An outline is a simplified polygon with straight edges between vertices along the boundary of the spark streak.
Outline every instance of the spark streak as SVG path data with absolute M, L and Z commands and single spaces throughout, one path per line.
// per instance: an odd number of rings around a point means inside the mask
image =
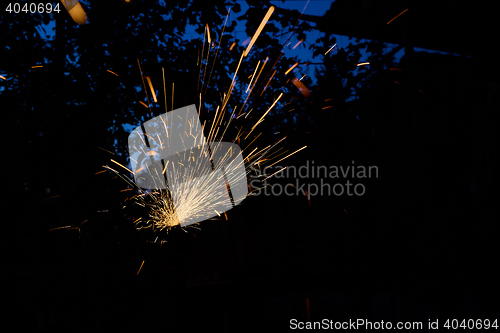
M 265 25 L 271 16 L 275 8 L 274 6 L 271 6 L 265 16 L 255 33 L 246 49 L 244 53 L 245 58 L 246 57 L 250 51 L 250 50 L 258 37 L 263 29 Z
M 392 19 L 391 20 L 387 22 L 387 25 L 394 21 L 396 19 L 403 14 L 409 10 L 409 8 L 406 9 L 400 13 Z
M 143 260 L 138 271 L 136 275 L 140 275 L 139 274 L 143 266 L 144 262 L 144 260 Z
M 294 69 L 299 63 L 297 61 L 295 64 L 288 69 L 285 73 L 285 75 L 286 75 Z
M 150 88 L 150 89 L 154 102 L 157 103 L 157 98 L 152 84 L 151 80 L 149 76 L 145 76 L 146 79 Z
M 331 48 L 326 51 L 324 55 L 328 54 L 337 44 L 336 42 Z

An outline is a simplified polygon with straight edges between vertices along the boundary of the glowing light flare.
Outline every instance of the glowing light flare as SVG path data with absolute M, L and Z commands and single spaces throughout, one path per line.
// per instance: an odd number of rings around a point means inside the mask
M 245 51 L 244 54 L 245 58 L 247 56 L 258 37 L 271 16 L 275 8 L 274 6 L 271 6 L 268 10 L 265 16 L 255 33 Z
M 34 68 L 40 68 L 44 66 L 41 65 L 36 65 L 38 66 L 34 66 L 30 67 L 33 69 Z
M 357 67 L 366 65 L 370 65 L 370 63 L 368 62 L 361 62 L 363 63 L 359 63 L 358 62 Z
M 118 77 L 118 76 L 119 75 L 114 72 L 110 70 L 108 70 L 106 71 Z
M 5 77 L 0 75 L 0 78 L 4 80 L 7 80 Z
M 236 42 L 233 42 L 229 49 L 229 51 L 233 51 L 232 50 L 236 44 Z

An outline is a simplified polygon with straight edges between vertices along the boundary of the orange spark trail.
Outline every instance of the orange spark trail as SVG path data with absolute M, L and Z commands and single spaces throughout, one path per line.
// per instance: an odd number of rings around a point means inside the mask
M 288 69 L 285 73 L 285 75 L 286 75 L 294 69 L 299 63 L 297 61 L 295 64 Z
M 248 137 L 259 124 L 260 123 L 261 123 L 263 119 L 271 110 L 282 96 L 283 94 L 282 92 L 279 96 L 273 103 L 269 108 L 259 120 L 252 128 L 250 132 L 249 132 L 245 138 L 245 139 L 248 138 Z
M 305 146 L 292 153 L 283 158 L 276 162 L 270 165 L 271 166 L 277 163 L 278 163 L 283 160 L 296 153 L 306 148 L 308 146 Z
M 403 14 L 408 11 L 408 8 L 406 9 L 402 12 L 389 21 L 388 20 L 387 25 L 389 24 Z
M 292 49 L 295 49 L 298 45 L 304 41 L 304 39 L 301 39 L 301 41 L 300 39 Z
M 255 33 L 246 49 L 244 53 L 245 58 L 246 57 L 250 51 L 250 50 L 266 24 L 273 12 L 275 7 L 273 6 L 271 6 L 265 16 Z
M 155 93 L 154 90 L 151 80 L 149 76 L 147 76 L 145 77 L 148 82 L 152 95 L 154 102 L 157 103 L 157 98 Z
M 263 89 L 260 95 L 258 96 L 262 96 L 263 93 L 266 89 L 269 84 L 273 78 L 277 71 L 276 69 L 271 76 L 267 83 Z
M 255 69 L 253 74 L 251 76 L 252 78 L 245 92 L 247 93 L 249 89 L 252 84 L 253 80 L 258 69 L 260 64 L 260 59 Z
M 125 169 L 130 172 L 133 173 L 131 170 L 121 164 L 117 162 L 112 159 L 111 160 L 111 161 Z
M 143 266 L 144 262 L 143 260 L 142 262 L 139 269 L 137 273 L 138 276 Z
M 283 168 L 269 176 L 262 180 L 262 182 L 263 182 L 269 178 L 282 171 L 286 169 L 288 167 L 285 167 Z

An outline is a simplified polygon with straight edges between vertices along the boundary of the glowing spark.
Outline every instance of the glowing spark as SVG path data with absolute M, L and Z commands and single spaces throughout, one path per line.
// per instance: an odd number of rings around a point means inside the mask
M 368 62 L 364 62 L 362 63 L 358 63 L 357 66 L 359 67 L 360 66 L 367 65 L 371 64 Z
M 110 70 L 107 70 L 108 72 L 118 77 L 118 76 L 119 75 L 114 72 Z
M 62 229 L 72 229 L 75 227 L 71 226 L 61 226 L 63 227 L 58 227 L 50 229 L 48 230 L 51 231 Z
M 0 78 L 4 80 L 7 80 L 5 77 L 0 75 Z
M 147 106 L 144 102 L 140 101 L 138 102 L 144 106 L 144 107 L 149 108 L 148 105 Z
M 275 165 L 275 164 L 280 162 L 285 159 L 306 148 L 308 146 L 305 146 L 292 153 L 283 158 L 272 164 L 269 166 Z
M 269 178 L 282 171 L 286 169 L 288 167 L 285 167 L 283 168 L 269 176 L 262 180 L 262 182 L 263 182 Z
M 305 191 L 307 198 L 309 206 L 310 208 L 311 206 L 311 204 L 310 195 L 308 191 Z
M 328 52 L 327 50 L 324 55 L 328 54 L 337 44 L 336 42 L 329 50 L 328 48 Z
M 300 81 L 307 75 L 305 74 L 298 80 Z
M 98 148 L 111 154 L 116 155 L 114 153 L 101 147 L 98 147 Z
M 250 51 L 250 50 L 266 24 L 273 12 L 275 8 L 274 6 L 271 6 L 265 16 L 255 33 L 246 49 L 244 53 L 245 58 L 246 57 Z
M 267 83 L 263 89 L 260 95 L 261 97 L 262 95 L 273 78 L 274 76 L 277 72 L 277 70 L 275 70 L 271 76 Z
M 152 96 L 155 103 L 157 103 L 157 98 L 152 84 L 151 80 L 149 76 L 145 76 L 146 79 L 149 85 Z
M 326 109 L 334 107 L 332 106 L 325 106 L 327 107 L 323 107 L 322 109 Z
M 137 273 L 138 276 L 143 266 L 144 262 L 144 260 L 143 260 Z
M 133 173 L 131 170 L 121 164 L 117 162 L 112 159 L 111 160 L 111 161 L 125 169 L 131 173 Z
M 40 68 L 44 66 L 41 65 L 37 65 L 39 66 L 33 66 L 30 68 Z
M 387 22 L 387 26 L 389 24 L 403 14 L 408 11 L 408 8 L 406 9 L 400 13 L 392 19 L 391 20 Z
M 255 73 L 256 73 L 260 64 L 260 59 L 252 75 L 251 76 L 252 78 L 248 86 L 246 91 L 245 92 L 247 93 L 252 83 L 254 76 L 255 78 Z
M 167 112 L 168 111 L 167 106 L 166 88 L 165 83 L 165 74 L 163 66 L 162 69 L 163 80 L 164 94 L 164 98 L 165 108 L 165 112 Z M 167 133 L 169 132 L 167 131 L 166 131 Z
M 210 30 L 207 22 L 206 26 L 207 34 L 208 42 L 210 45 L 211 41 Z
M 256 127 L 262 122 L 264 118 L 271 110 L 279 100 L 282 96 L 283 94 L 282 92 L 279 96 L 273 103 L 269 108 L 259 120 L 252 128 L 252 129 L 246 137 L 245 140 Z
M 285 73 L 285 75 L 286 75 L 292 71 L 299 63 L 298 62 L 296 63 L 288 69 Z
M 301 41 L 300 39 L 292 49 L 295 49 L 298 45 L 304 41 L 304 39 L 301 39 Z
M 236 44 L 236 42 L 233 42 L 229 49 L 229 51 L 233 51 L 232 50 Z

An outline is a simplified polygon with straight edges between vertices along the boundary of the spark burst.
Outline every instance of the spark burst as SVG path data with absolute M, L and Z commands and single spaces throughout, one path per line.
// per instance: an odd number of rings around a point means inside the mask
M 231 143 L 222 141 L 229 129 L 233 127 L 233 121 L 250 112 L 244 112 L 246 103 L 254 89 L 268 58 L 266 58 L 258 73 L 260 60 L 256 66 L 246 90 L 247 96 L 237 114 L 238 106 L 234 107 L 232 112 L 228 112 L 228 103 L 236 83 L 240 66 L 269 19 L 274 9 L 271 6 L 254 35 L 251 42 L 241 56 L 229 87 L 225 92 L 210 124 L 204 123 L 200 131 L 196 127 L 198 119 L 183 119 L 187 125 L 181 138 L 182 142 L 191 141 L 182 153 L 177 152 L 166 159 L 155 159 L 161 150 L 171 146 L 166 142 L 162 142 L 162 130 L 168 140 L 172 140 L 172 118 L 167 111 L 164 69 L 163 75 L 165 114 L 154 119 L 161 119 L 155 125 L 154 131 L 138 132 L 135 139 L 136 153 L 142 156 L 148 156 L 150 163 L 137 168 L 135 172 L 113 160 L 111 161 L 134 175 L 135 182 L 127 176 L 108 166 L 103 166 L 114 172 L 136 190 L 136 194 L 128 200 L 146 209 L 146 215 L 133 220 L 137 229 L 149 228 L 155 231 L 169 230 L 177 226 L 183 227 L 214 216 L 214 212 L 219 216 L 239 203 L 247 196 L 253 195 L 247 189 L 247 177 L 253 167 L 259 167 L 289 152 L 281 148 L 273 152 L 274 148 L 287 138 L 285 136 L 276 142 L 261 149 L 252 145 L 262 133 L 254 134 L 251 141 L 240 152 L 237 144 L 244 142 L 265 119 L 266 115 L 273 109 L 283 94 L 279 95 L 268 109 L 248 131 L 241 125 Z M 208 26 L 206 26 L 201 54 L 199 62 L 198 88 L 200 99 L 200 115 L 202 111 L 202 92 L 204 87 L 206 92 L 213 70 L 213 65 L 207 83 L 203 82 L 207 72 L 211 50 L 214 55 L 213 63 L 215 64 L 229 13 L 229 10 L 216 48 Z M 152 99 L 157 100 L 150 77 L 143 75 L 138 62 L 148 105 L 139 102 L 150 109 L 149 96 L 146 86 L 147 81 Z M 273 73 L 259 96 L 263 93 L 276 73 L 275 63 L 268 71 Z M 155 189 L 149 190 L 140 181 L 152 182 Z M 277 163 L 307 147 L 305 146 L 279 159 Z M 131 160 L 137 164 L 139 161 L 130 156 Z M 205 142 L 204 131 L 209 131 Z M 204 69 L 201 63 L 206 59 Z M 174 94 L 172 90 L 172 111 Z M 297 63 L 284 74 L 291 71 Z M 241 184 L 234 188 L 233 184 Z M 195 111 L 194 116 L 199 117 Z

